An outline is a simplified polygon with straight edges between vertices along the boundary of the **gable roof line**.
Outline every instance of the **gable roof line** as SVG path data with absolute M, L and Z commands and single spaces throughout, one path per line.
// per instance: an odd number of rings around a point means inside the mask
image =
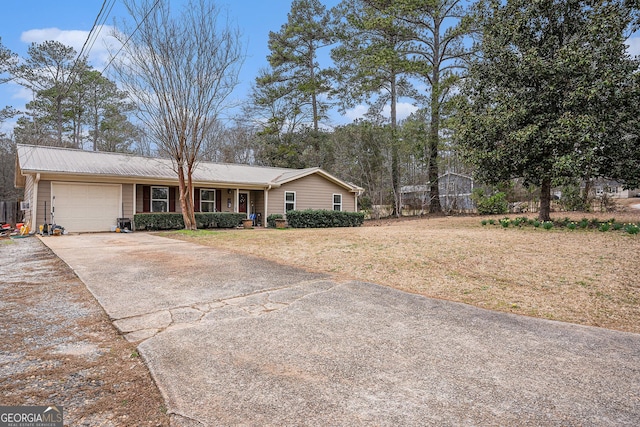
M 345 188 L 352 192 L 360 194 L 365 190 L 363 188 L 353 184 L 348 183 L 330 174 L 322 169 L 318 167 L 296 170 L 294 170 L 299 172 L 279 181 L 276 179 L 277 185 L 282 185 L 295 180 L 300 179 L 305 177 L 316 173 L 322 175 L 324 178 L 329 180 L 336 184 Z
M 37 173 L 83 176 L 97 176 L 105 178 L 112 178 L 173 180 L 177 179 L 172 160 L 121 153 L 97 152 L 55 147 L 18 144 L 16 176 Z M 359 187 L 345 182 L 318 167 L 303 169 L 278 168 L 238 164 L 220 163 L 201 161 L 194 167 L 193 182 L 208 185 L 218 184 L 227 185 L 261 187 L 279 187 L 284 184 L 316 173 L 351 192 L 358 193 L 364 190 Z

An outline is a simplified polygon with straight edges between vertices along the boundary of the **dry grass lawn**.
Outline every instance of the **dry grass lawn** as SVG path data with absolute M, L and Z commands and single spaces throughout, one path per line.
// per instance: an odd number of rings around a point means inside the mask
M 314 271 L 333 273 L 339 277 L 377 283 L 421 295 L 466 303 L 488 309 L 631 332 L 640 333 L 640 235 L 630 235 L 620 231 L 543 230 L 530 227 L 519 229 L 480 225 L 482 217 L 445 217 L 372 222 L 358 228 L 273 230 L 267 229 L 162 233 L 165 235 L 243 254 L 249 254 Z M 630 221 L 640 221 L 640 212 L 627 209 L 623 212 L 596 215 L 572 214 L 572 218 L 592 217 Z

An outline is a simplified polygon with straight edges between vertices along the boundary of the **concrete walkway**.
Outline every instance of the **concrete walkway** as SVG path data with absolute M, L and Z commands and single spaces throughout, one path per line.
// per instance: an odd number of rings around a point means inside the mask
M 142 233 L 122 234 L 112 233 L 42 238 L 43 242 L 74 269 L 126 337 L 140 343 L 138 347 L 167 402 L 174 426 L 344 426 L 436 426 L 457 425 L 636 426 L 640 419 L 640 335 L 498 313 L 446 301 L 433 300 L 368 283 L 350 281 L 338 282 L 329 277 L 257 259 Z

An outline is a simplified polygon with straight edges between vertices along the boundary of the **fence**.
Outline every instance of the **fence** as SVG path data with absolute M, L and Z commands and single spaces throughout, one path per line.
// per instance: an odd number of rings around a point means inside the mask
M 0 222 L 4 223 L 8 223 L 15 224 L 22 217 L 22 213 L 19 209 L 18 203 L 13 201 L 0 201 Z

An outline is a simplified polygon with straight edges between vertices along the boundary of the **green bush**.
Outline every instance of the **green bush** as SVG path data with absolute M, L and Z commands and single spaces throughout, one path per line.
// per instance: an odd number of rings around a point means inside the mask
M 134 225 L 135 230 L 161 230 L 180 229 L 184 228 L 184 223 L 182 214 L 178 213 L 144 213 L 140 214 L 135 214 L 133 219 L 135 226 Z
M 481 191 L 473 190 L 472 199 L 476 204 L 477 210 L 479 214 L 504 214 L 508 213 L 508 204 L 505 192 L 498 192 L 490 196 L 485 196 Z
M 342 227 L 352 227 L 361 226 L 364 221 L 364 213 L 360 212 L 349 212 L 329 210 L 293 210 L 287 212 L 287 221 L 290 227 L 295 228 L 319 228 Z
M 213 213 L 195 213 L 197 222 L 199 217 L 210 216 L 212 217 L 211 224 L 216 224 L 208 228 L 231 228 L 239 226 L 242 222 L 242 220 L 247 219 L 247 215 L 244 213 L 234 213 L 217 212 Z
M 135 230 L 161 230 L 184 229 L 184 221 L 181 213 L 142 213 L 134 215 Z M 246 218 L 246 214 L 242 213 L 231 213 L 216 212 L 212 213 L 195 213 L 196 225 L 198 229 L 217 228 L 232 228 L 240 225 L 242 220 Z
M 281 214 L 269 214 L 267 218 L 267 227 L 274 228 L 276 227 L 275 221 L 277 220 L 275 219 L 282 219 L 284 216 Z
M 589 207 L 588 203 L 585 203 L 585 200 L 581 194 L 581 190 L 580 185 L 575 183 L 570 184 L 566 185 L 561 188 L 562 196 L 560 200 L 560 204 L 564 210 L 569 211 L 588 211 Z
M 542 225 L 545 230 L 550 230 L 554 225 L 552 221 L 544 221 Z

